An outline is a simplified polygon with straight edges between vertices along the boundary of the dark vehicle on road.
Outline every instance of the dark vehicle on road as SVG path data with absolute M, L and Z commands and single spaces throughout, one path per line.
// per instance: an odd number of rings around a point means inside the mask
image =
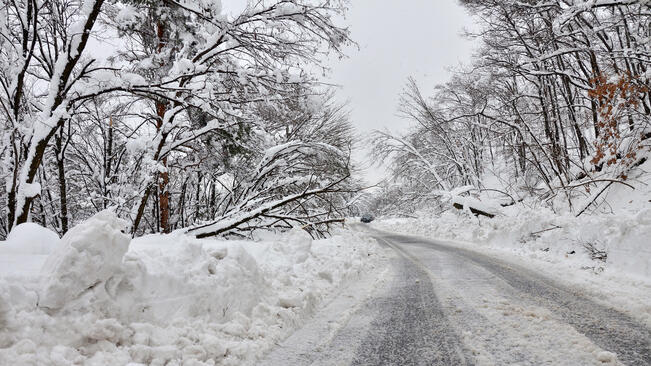
M 374 219 L 374 217 L 372 215 L 368 214 L 364 214 L 361 218 L 361 220 L 360 221 L 364 223 L 369 223 L 373 221 Z

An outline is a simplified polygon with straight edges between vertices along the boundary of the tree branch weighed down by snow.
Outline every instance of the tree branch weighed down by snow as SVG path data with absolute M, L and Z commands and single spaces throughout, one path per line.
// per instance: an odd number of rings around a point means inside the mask
M 241 187 L 251 176 L 251 169 L 269 147 L 299 140 L 332 145 L 343 151 L 350 148 L 353 139 L 348 117 L 317 77 L 325 56 L 331 53 L 342 55 L 343 46 L 351 42 L 348 30 L 335 23 L 345 10 L 345 1 L 278 0 L 248 3 L 240 13 L 226 16 L 221 1 L 143 1 L 137 0 L 60 2 L 27 0 L 9 2 L 0 9 L 0 86 L 0 141 L 6 142 L 0 149 L 0 178 L 5 182 L 0 189 L 0 238 L 6 236 L 14 225 L 33 220 L 64 234 L 70 226 L 108 207 L 115 206 L 120 215 L 129 219 L 132 235 L 178 229 L 217 218 L 232 197 L 219 189 L 227 177 L 228 185 Z M 319 202 L 327 212 L 329 198 Z M 115 46 L 103 47 L 106 40 Z
M 32 185 L 37 174 L 50 140 L 66 121 L 71 107 L 68 101 L 68 93 L 74 82 L 73 72 L 78 65 L 101 9 L 104 0 L 87 0 L 81 4 L 79 18 L 66 31 L 69 36 L 68 41 L 62 43 L 61 52 L 51 66 L 51 74 L 48 86 L 47 96 L 41 111 L 36 116 L 36 121 L 33 123 L 25 160 L 22 164 L 18 178 L 11 181 L 10 192 L 15 192 L 15 199 L 10 198 L 10 201 L 15 202 L 15 206 L 9 208 L 9 227 L 27 221 L 32 201 L 36 196 Z M 26 10 L 27 15 L 36 17 L 38 4 L 29 0 Z M 15 79 L 7 84 L 22 86 L 25 74 L 18 74 Z M 15 91 L 11 93 L 16 95 L 14 110 L 18 111 L 19 95 L 23 91 Z M 36 49 L 32 46 L 29 56 L 30 60 Z M 34 28 L 37 22 L 37 17 L 34 21 Z M 18 161 L 15 161 L 17 171 Z M 18 117 L 14 111 L 14 118 Z M 35 39 L 38 35 L 32 34 Z M 15 119 L 14 123 L 21 122 Z M 27 41 L 26 36 L 23 42 Z
M 221 218 L 216 222 L 188 229 L 187 233 L 192 233 L 198 238 L 202 238 L 219 235 L 240 228 L 241 225 L 246 224 L 253 220 L 262 218 L 271 219 L 275 219 L 287 222 L 295 221 L 309 225 L 314 225 L 311 223 L 302 221 L 310 217 L 299 218 L 288 215 L 278 215 L 274 211 L 296 201 L 306 201 L 316 196 L 329 193 L 335 193 L 342 192 L 342 190 L 334 188 L 350 176 L 346 176 L 322 188 L 318 188 L 304 191 L 300 193 L 285 197 L 281 199 L 267 203 L 249 211 L 241 212 L 237 212 Z M 315 224 L 326 224 L 329 222 L 338 222 L 342 219 L 335 219 L 313 223 Z M 315 217 L 321 215 L 312 215 Z
M 321 143 L 306 143 L 298 141 L 293 141 L 267 150 L 250 180 L 241 186 L 235 187 L 230 191 L 229 202 L 216 220 L 186 230 L 199 238 L 253 230 L 257 228 L 288 227 L 298 226 L 320 237 L 330 224 L 340 222 L 348 205 L 348 199 L 337 199 L 347 197 L 359 190 L 349 184 L 350 172 L 348 166 L 348 157 L 335 147 Z

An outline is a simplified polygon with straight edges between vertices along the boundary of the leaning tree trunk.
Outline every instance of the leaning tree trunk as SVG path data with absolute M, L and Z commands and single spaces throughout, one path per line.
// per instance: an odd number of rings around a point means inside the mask
M 60 213 L 60 221 L 62 234 L 65 234 L 68 230 L 69 225 L 67 201 L 67 187 L 65 174 L 64 157 L 64 147 L 62 134 L 57 134 L 55 137 L 55 150 L 57 166 L 59 185 Z
M 57 78 L 53 78 L 49 81 L 54 87 L 50 93 L 54 100 L 49 110 L 45 111 L 48 118 L 54 118 L 59 108 L 64 109 L 66 113 L 69 108 L 65 103 L 70 85 L 68 83 L 82 55 L 95 23 L 105 0 L 95 0 L 87 3 L 92 5 L 84 20 L 84 24 L 79 37 L 63 45 L 66 52 L 59 54 L 57 58 L 57 63 L 60 57 L 65 61 Z M 33 184 L 38 170 L 43 160 L 44 154 L 50 140 L 54 135 L 66 122 L 66 118 L 58 118 L 51 128 L 45 133 L 33 135 L 27 149 L 28 153 L 27 158 L 22 167 L 16 195 L 15 216 L 14 224 L 16 225 L 27 222 L 34 197 L 33 195 L 26 195 L 26 185 Z M 11 186 L 10 191 L 16 188 Z

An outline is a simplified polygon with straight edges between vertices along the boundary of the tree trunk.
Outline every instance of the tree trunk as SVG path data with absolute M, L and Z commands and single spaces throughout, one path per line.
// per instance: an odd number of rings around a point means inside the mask
M 169 173 L 167 170 L 167 157 L 163 157 L 160 162 L 165 170 L 159 173 L 158 188 L 159 198 L 158 196 L 160 219 L 160 230 L 165 233 L 170 233 L 170 226 L 169 222 L 170 214 L 170 196 L 168 188 L 169 180 Z M 163 119 L 167 109 L 165 103 L 157 101 L 156 106 L 157 114 L 159 118 L 159 122 L 158 129 L 162 128 Z
M 13 154 L 12 181 L 8 192 L 7 205 L 8 209 L 7 224 L 7 233 L 9 233 L 14 225 L 16 209 L 17 199 L 16 201 L 17 189 L 16 191 L 17 186 L 19 170 L 20 152 L 15 141 L 12 146 L 13 148 L 12 154 Z M 16 137 L 12 132 L 12 139 Z
M 103 208 L 105 209 L 109 206 L 109 201 L 108 197 L 110 193 L 109 185 L 112 184 L 112 175 L 113 143 L 113 121 L 112 117 L 109 117 L 109 124 L 105 146 L 104 159 L 104 166 L 103 189 Z
M 65 122 L 65 120 L 61 119 L 54 128 L 51 129 L 50 133 L 33 145 L 33 150 L 31 154 L 31 159 L 25 162 L 26 178 L 22 183 L 33 184 L 42 161 L 49 141 L 52 137 L 61 127 Z M 29 217 L 32 203 L 35 197 L 31 196 L 27 197 L 21 195 L 23 194 L 21 186 L 18 187 L 17 202 L 16 207 L 18 211 L 15 221 L 15 225 L 27 222 Z
M 59 185 L 60 211 L 60 218 L 62 235 L 68 231 L 69 226 L 67 200 L 67 192 L 64 161 L 64 153 L 63 138 L 62 134 L 57 134 L 55 137 L 55 150 L 58 174 Z

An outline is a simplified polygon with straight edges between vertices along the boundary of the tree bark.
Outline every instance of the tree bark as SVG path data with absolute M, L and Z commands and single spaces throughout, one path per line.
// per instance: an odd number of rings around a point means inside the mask
M 161 159 L 161 164 L 165 170 L 159 173 L 158 187 L 159 197 L 160 227 L 161 231 L 165 233 L 170 233 L 170 228 L 169 220 L 170 216 L 170 194 L 168 189 L 169 179 L 169 173 L 167 169 L 167 158 L 166 156 Z M 159 118 L 159 122 L 158 129 L 163 128 L 162 123 L 166 110 L 166 104 L 161 102 L 156 102 L 157 114 Z
M 67 232 L 69 227 L 67 199 L 67 187 L 65 174 L 64 157 L 63 137 L 61 133 L 55 136 L 55 150 L 57 166 L 59 185 L 60 213 L 61 230 L 63 235 Z

